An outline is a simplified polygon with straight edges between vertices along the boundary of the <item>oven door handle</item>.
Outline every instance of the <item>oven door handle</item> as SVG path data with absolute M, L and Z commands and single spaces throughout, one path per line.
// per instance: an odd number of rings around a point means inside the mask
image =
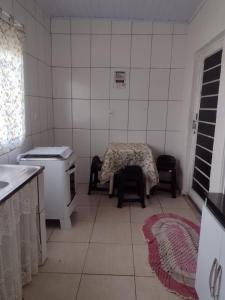
M 69 169 L 65 172 L 69 175 L 72 175 L 70 174 L 75 173 L 76 169 L 76 167 L 75 167 L 71 169 Z

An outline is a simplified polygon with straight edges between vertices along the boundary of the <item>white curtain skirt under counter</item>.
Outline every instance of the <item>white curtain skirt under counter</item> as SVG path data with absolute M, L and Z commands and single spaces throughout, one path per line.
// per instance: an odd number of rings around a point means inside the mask
M 0 205 L 0 300 L 22 300 L 22 286 L 31 282 L 33 275 L 38 273 L 38 267 L 40 255 L 40 245 L 37 224 L 37 212 L 38 202 L 37 179 L 35 178 L 14 195 L 10 198 Z

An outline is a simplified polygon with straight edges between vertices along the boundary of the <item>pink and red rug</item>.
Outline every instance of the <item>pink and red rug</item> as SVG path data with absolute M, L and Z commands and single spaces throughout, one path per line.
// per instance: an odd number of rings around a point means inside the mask
M 162 284 L 171 292 L 175 293 L 184 299 L 193 300 L 199 299 L 195 290 L 195 278 L 197 263 L 197 258 L 200 228 L 192 222 L 180 216 L 170 213 L 168 214 L 161 214 L 155 215 L 145 220 L 145 223 L 143 227 L 143 232 L 148 243 L 149 255 L 149 264 L 158 277 Z

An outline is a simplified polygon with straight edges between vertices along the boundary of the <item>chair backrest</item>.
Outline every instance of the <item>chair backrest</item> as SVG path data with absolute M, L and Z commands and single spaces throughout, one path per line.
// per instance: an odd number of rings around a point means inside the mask
M 160 155 L 157 159 L 157 164 L 156 162 L 158 170 L 166 170 L 164 171 L 175 169 L 176 167 L 176 160 L 173 156 L 167 155 Z
M 138 178 L 140 179 L 143 178 L 143 174 L 142 169 L 140 166 L 132 165 L 128 165 L 130 166 L 125 166 L 121 171 L 121 173 L 122 177 L 128 180 L 134 180 Z
M 97 170 L 101 170 L 102 165 L 102 161 L 100 160 L 99 156 L 94 156 L 92 160 L 92 162 L 91 167 L 92 171 Z

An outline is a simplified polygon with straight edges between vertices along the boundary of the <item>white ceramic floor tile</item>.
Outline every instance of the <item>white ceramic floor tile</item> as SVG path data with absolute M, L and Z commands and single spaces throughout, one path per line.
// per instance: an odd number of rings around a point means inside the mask
M 157 207 L 153 205 L 145 208 L 144 209 L 140 207 L 131 207 L 131 222 L 134 223 L 140 223 L 144 224 L 144 221 L 148 218 L 155 214 L 163 213 L 160 207 Z
M 107 195 L 100 198 L 100 206 L 116 207 L 117 207 L 118 198 L 117 197 L 113 197 L 111 198 Z
M 93 233 L 91 238 L 91 242 L 96 243 L 112 243 L 127 244 L 131 244 L 131 231 L 130 224 L 128 223 L 106 223 L 96 222 L 94 226 L 94 228 Z
M 199 220 L 197 216 L 193 211 L 191 208 L 178 208 L 172 207 L 174 208 L 163 208 L 164 213 L 173 213 L 181 216 L 188 219 L 193 222 L 197 224 L 199 224 Z
M 138 276 L 153 276 L 154 273 L 153 272 L 149 264 L 148 257 L 148 247 L 147 243 L 144 245 L 135 245 L 133 246 L 134 260 L 135 275 Z
M 130 221 L 130 212 L 129 207 L 118 208 L 116 207 L 106 207 L 100 206 L 97 215 L 96 222 L 100 222 L 119 223 L 129 223 Z
M 82 183 L 78 185 L 77 190 L 77 194 L 87 194 L 88 192 L 88 184 L 82 184 Z
M 101 274 L 122 275 L 133 275 L 134 273 L 132 247 L 131 245 L 106 244 L 105 244 L 90 244 L 88 251 L 86 262 L 85 261 L 84 273 L 93 274 Z
M 177 300 L 181 299 L 181 298 L 172 293 L 168 292 L 165 287 L 161 284 L 157 278 L 151 277 L 136 277 L 135 282 L 136 280 L 136 286 L 137 300 Z
M 86 253 L 88 248 L 88 244 L 63 243 L 49 242 L 47 246 L 47 256 L 48 258 L 44 266 L 40 267 L 40 272 L 57 273 L 81 273 L 83 269 L 84 261 Z
M 143 231 L 142 230 L 143 224 L 141 223 L 131 223 L 132 242 L 135 245 L 140 245 L 138 244 L 145 245 L 146 245 L 146 242 Z
M 23 300 L 61 300 L 65 299 L 70 300 L 74 300 L 77 292 L 81 275 L 69 274 L 53 274 L 41 273 L 32 278 L 32 283 L 26 286 L 23 291 Z
M 79 194 L 77 194 L 75 198 L 76 202 L 77 202 L 78 206 L 98 206 L 100 201 L 100 197 L 102 196 L 95 195 Z
M 182 196 L 178 196 L 175 198 L 173 198 L 169 195 L 163 194 L 159 195 L 158 196 L 158 197 L 163 208 L 178 208 L 189 209 L 190 207 L 185 199 L 186 198 Z
M 73 222 L 73 228 L 71 229 L 61 230 L 63 229 L 54 230 L 50 238 L 50 241 L 55 242 L 71 242 L 84 243 L 88 243 L 90 240 L 91 235 L 93 227 L 93 223 L 89 222 Z
M 47 242 L 49 240 L 54 230 L 54 229 L 50 227 L 46 227 L 46 236 Z
M 135 300 L 135 291 L 134 278 L 130 276 L 114 276 L 90 275 L 86 275 L 82 277 L 80 288 L 78 294 L 77 300 L 116 300 Z
M 77 206 L 75 210 L 75 217 L 76 221 L 83 221 L 90 222 L 94 222 L 96 217 L 97 211 L 97 207 L 93 206 Z

